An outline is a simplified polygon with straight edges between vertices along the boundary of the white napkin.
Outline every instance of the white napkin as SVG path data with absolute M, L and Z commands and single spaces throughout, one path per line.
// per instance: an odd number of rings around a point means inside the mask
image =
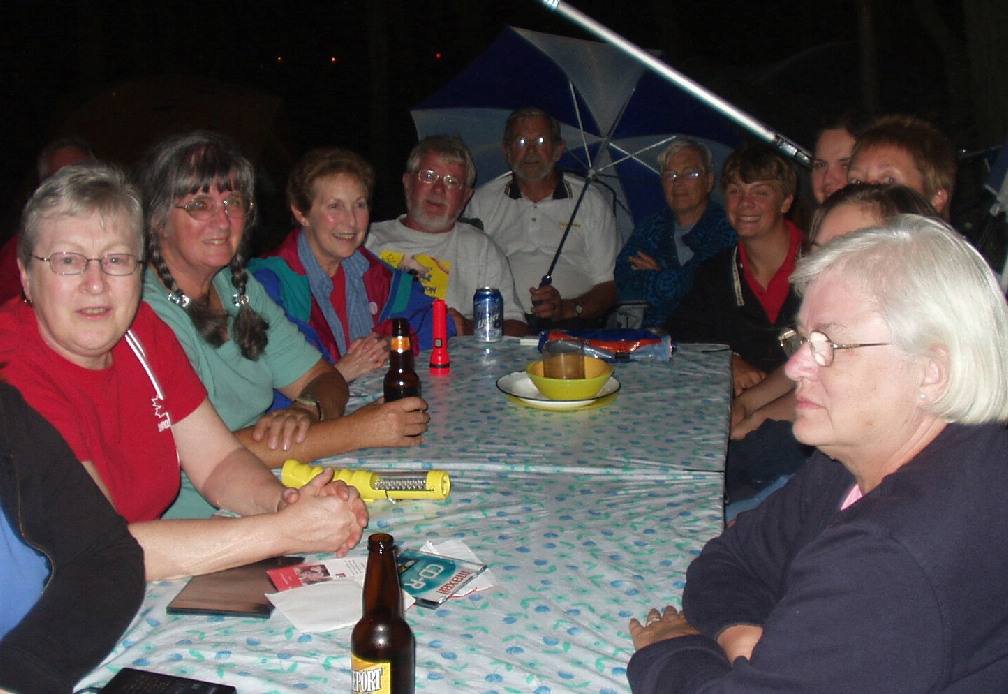
M 269 599 L 291 622 L 301 633 L 313 633 L 330 631 L 354 625 L 360 619 L 362 610 L 361 584 L 351 578 L 333 578 L 335 579 L 267 595 Z

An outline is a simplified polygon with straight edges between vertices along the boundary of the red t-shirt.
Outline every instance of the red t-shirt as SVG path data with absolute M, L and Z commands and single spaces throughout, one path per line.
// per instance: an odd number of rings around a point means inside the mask
M 19 299 L 0 306 L 0 374 L 21 392 L 27 403 L 43 415 L 62 435 L 80 460 L 92 462 L 111 494 L 115 508 L 129 523 L 159 518 L 174 500 L 180 488 L 180 470 L 171 424 L 183 420 L 206 399 L 207 393 L 172 331 L 146 304 L 142 303 L 130 329 L 146 356 L 149 367 L 161 391 L 161 397 L 139 358 L 124 337 L 112 349 L 112 366 L 96 371 L 75 365 L 53 351 L 41 338 L 33 310 Z

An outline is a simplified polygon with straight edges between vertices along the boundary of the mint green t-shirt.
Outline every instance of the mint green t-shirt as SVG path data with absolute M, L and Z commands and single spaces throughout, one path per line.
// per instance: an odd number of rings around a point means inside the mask
M 249 275 L 246 291 L 251 306 L 268 324 L 268 342 L 263 354 L 255 361 L 244 358 L 234 340 L 234 320 L 238 310 L 232 298 L 236 291 L 231 282 L 231 271 L 226 267 L 213 277 L 213 286 L 229 316 L 228 332 L 231 339 L 219 347 L 213 347 L 201 337 L 186 312 L 168 299 L 168 292 L 158 279 L 155 272 L 148 270 L 145 274 L 143 298 L 174 331 L 190 361 L 207 390 L 209 399 L 229 429 L 236 431 L 253 425 L 272 403 L 275 389 L 286 387 L 311 369 L 323 356 L 307 342 L 296 326 L 287 319 L 282 309 L 271 300 L 259 282 Z M 168 518 L 208 517 L 215 510 L 195 491 L 185 474 L 179 498 L 163 517 Z

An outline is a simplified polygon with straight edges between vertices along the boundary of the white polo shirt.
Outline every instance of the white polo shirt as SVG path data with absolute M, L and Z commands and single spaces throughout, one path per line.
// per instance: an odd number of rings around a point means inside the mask
M 501 248 L 508 257 L 515 282 L 518 298 L 525 313 L 531 313 L 530 289 L 538 286 L 549 267 L 584 184 L 583 179 L 565 174 L 552 196 L 538 202 L 532 202 L 522 196 L 512 173 L 483 185 L 474 194 L 462 216 L 481 220 L 485 231 Z M 586 193 L 578 211 L 552 277 L 552 283 L 563 298 L 573 298 L 584 294 L 597 284 L 612 281 L 615 261 L 621 242 L 610 200 L 592 185 Z

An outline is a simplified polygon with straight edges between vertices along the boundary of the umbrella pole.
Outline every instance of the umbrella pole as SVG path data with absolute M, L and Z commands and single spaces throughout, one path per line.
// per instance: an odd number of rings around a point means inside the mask
M 542 277 L 539 288 L 552 285 L 552 275 L 579 209 L 594 175 L 593 171 L 586 179 L 579 195 L 560 241 L 553 257 L 547 273 Z M 538 333 L 543 327 L 543 321 L 533 314 L 529 326 L 531 333 Z M 543 303 L 541 302 L 532 302 L 534 306 Z
M 540 0 L 546 7 L 561 14 L 582 28 L 614 46 L 748 130 L 759 137 L 775 146 L 787 156 L 807 167 L 811 167 L 811 157 L 808 151 L 729 103 L 618 34 L 561 0 Z

